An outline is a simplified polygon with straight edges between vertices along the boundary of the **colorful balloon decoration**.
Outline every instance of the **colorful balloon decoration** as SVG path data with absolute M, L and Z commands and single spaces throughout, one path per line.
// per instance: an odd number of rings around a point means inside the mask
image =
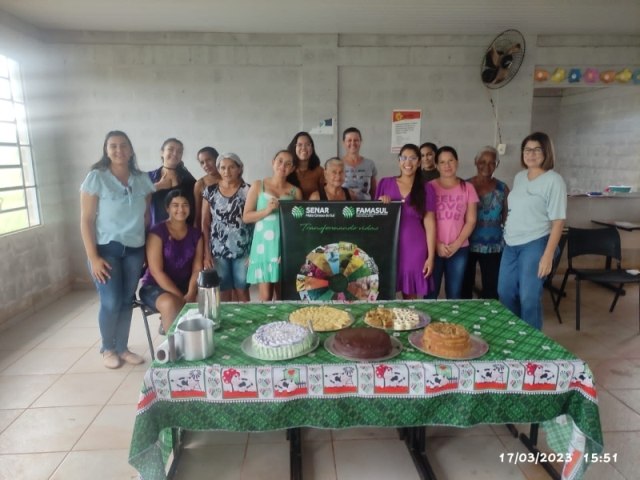
M 582 75 L 582 74 L 579 68 L 574 68 L 570 70 L 568 78 L 569 83 L 579 83 L 581 79 Z
M 593 68 L 587 68 L 584 73 L 584 81 L 591 84 L 599 81 L 599 72 L 597 69 Z
M 565 80 L 566 76 L 566 72 L 564 68 L 560 67 L 556 68 L 551 76 L 551 80 L 556 83 L 559 83 Z
M 534 74 L 534 80 L 538 82 L 544 82 L 548 80 L 549 78 L 549 73 L 547 70 L 543 69 L 536 68 Z
M 632 73 L 627 67 L 619 72 L 615 75 L 615 80 L 620 83 L 627 83 L 631 80 L 632 76 Z
M 601 72 L 600 76 L 600 80 L 604 83 L 610 83 L 614 81 L 616 73 L 612 70 L 608 70 L 604 72 Z
M 537 67 L 534 71 L 534 81 L 542 83 L 550 80 L 555 83 L 560 83 L 567 82 L 571 84 L 583 83 L 590 84 L 596 84 L 600 83 L 609 84 L 615 82 L 623 84 L 629 84 L 640 85 L 640 67 L 633 70 L 627 67 L 617 71 L 611 69 L 600 72 L 597 68 L 591 67 L 582 69 L 576 67 L 568 69 L 560 67 L 555 68 L 551 74 L 548 69 Z

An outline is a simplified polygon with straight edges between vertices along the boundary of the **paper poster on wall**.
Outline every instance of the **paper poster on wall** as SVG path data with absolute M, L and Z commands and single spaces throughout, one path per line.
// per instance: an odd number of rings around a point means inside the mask
M 316 135 L 333 135 L 334 133 L 335 119 L 329 118 L 319 122 L 318 126 L 314 127 L 310 130 L 310 133 Z
M 421 110 L 393 110 L 392 119 L 392 128 L 391 153 L 399 153 L 402 146 L 408 143 L 412 143 L 418 145 L 420 144 L 421 120 Z

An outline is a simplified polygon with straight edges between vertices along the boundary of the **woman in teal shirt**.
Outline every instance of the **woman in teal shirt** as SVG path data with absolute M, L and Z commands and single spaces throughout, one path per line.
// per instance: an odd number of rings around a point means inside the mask
M 81 234 L 91 274 L 100 298 L 99 325 L 102 340 L 101 349 L 104 366 L 108 368 L 118 368 L 123 361 L 132 364 L 144 363 L 142 357 L 128 350 L 128 341 L 132 312 L 132 303 L 141 273 L 144 260 L 145 228 L 150 198 L 154 188 L 148 176 L 138 169 L 135 154 L 128 136 L 123 131 L 110 131 L 105 138 L 102 158 L 94 164 L 81 186 Z
M 521 164 L 524 169 L 515 175 L 512 192 L 508 195 L 508 213 L 504 231 L 505 244 L 500 265 L 498 285 L 499 300 L 511 311 L 533 327 L 540 330 L 543 323 L 542 293 L 544 280 L 551 271 L 553 260 L 556 255 L 566 216 L 567 199 L 565 182 L 561 176 L 553 170 L 555 161 L 554 146 L 546 133 L 536 132 L 526 136 L 521 145 Z

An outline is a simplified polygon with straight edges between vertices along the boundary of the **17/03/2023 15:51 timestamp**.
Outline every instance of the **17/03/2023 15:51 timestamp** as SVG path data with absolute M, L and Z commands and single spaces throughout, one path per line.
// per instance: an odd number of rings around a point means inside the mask
M 501 463 L 509 463 L 513 464 L 524 463 L 557 462 L 563 463 L 571 460 L 570 454 L 566 453 L 548 453 L 539 451 L 534 453 L 519 452 L 501 453 L 499 456 Z M 617 463 L 617 453 L 604 453 L 600 454 L 594 453 L 585 453 L 583 456 L 584 461 L 588 463 Z

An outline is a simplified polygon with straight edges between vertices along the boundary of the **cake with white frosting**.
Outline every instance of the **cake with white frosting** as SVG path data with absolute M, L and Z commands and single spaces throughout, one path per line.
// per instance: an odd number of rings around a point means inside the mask
M 285 321 L 276 321 L 260 326 L 253 335 L 251 341 L 253 351 L 257 357 L 267 360 L 281 360 L 295 357 L 302 354 L 312 347 L 314 339 L 313 335 L 307 328 Z

